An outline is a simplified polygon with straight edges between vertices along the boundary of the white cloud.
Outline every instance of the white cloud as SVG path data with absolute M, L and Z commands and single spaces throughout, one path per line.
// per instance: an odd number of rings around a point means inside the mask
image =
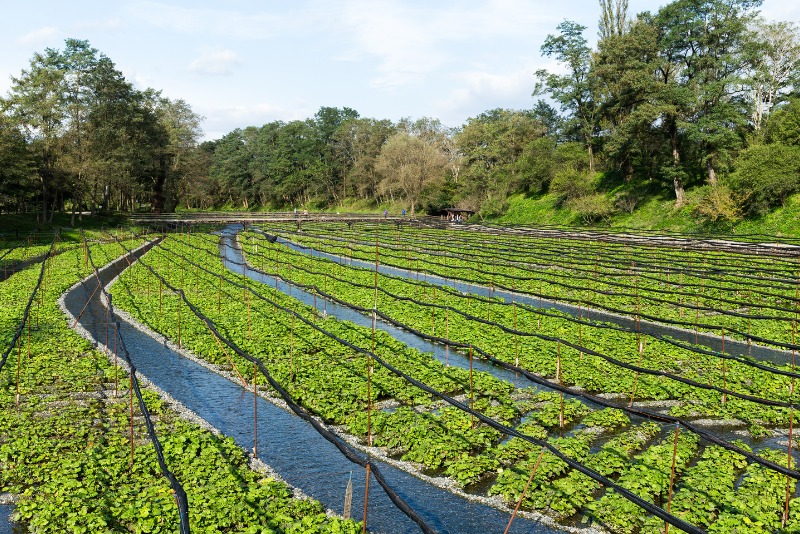
M 49 27 L 43 27 L 32 31 L 18 38 L 16 43 L 26 46 L 37 46 L 42 44 L 46 44 L 59 35 L 59 31 L 57 28 L 48 26 Z
M 198 104 L 195 109 L 202 115 L 206 117 L 204 123 L 205 139 L 215 139 L 223 136 L 235 129 L 250 126 L 259 127 L 266 123 L 279 120 L 283 121 L 302 120 L 312 115 L 314 111 L 309 108 L 305 102 L 297 101 L 288 106 L 277 105 L 265 103 L 258 103 L 250 105 L 240 105 Z
M 250 40 L 270 38 L 288 31 L 297 26 L 309 24 L 310 13 L 303 16 L 295 16 L 290 12 L 278 14 L 263 12 L 250 13 L 232 10 L 201 8 L 186 8 L 154 2 L 138 2 L 131 5 L 127 12 L 128 17 L 143 21 L 156 27 L 182 33 L 208 35 L 219 37 Z
M 530 61 L 526 61 L 524 65 L 515 69 L 505 72 L 471 71 L 463 72 L 457 75 L 458 82 L 455 88 L 446 97 L 435 102 L 436 112 L 440 117 L 463 116 L 472 116 L 485 110 L 498 107 L 509 108 L 531 107 L 534 103 L 531 94 L 534 83 L 534 73 L 536 66 Z
M 378 62 L 372 81 L 373 87 L 388 89 L 417 84 L 427 76 L 452 68 L 451 64 L 459 56 L 460 48 L 467 46 L 478 48 L 484 42 L 488 48 L 500 46 L 497 42 L 509 42 L 513 40 L 528 39 L 534 48 L 532 36 L 539 32 L 543 41 L 546 31 L 551 31 L 560 19 L 555 4 L 545 8 L 525 0 L 489 0 L 465 10 L 462 2 L 450 2 L 412 5 L 394 0 L 381 1 L 371 0 L 348 0 L 339 16 L 341 25 L 347 28 L 357 47 L 357 54 L 363 58 L 375 58 Z M 537 52 L 532 49 L 521 51 L 532 55 Z M 509 50 L 512 55 L 521 50 Z
M 220 76 L 225 76 L 233 74 L 233 68 L 242 63 L 238 56 L 231 50 L 225 49 L 223 50 L 210 50 L 203 52 L 201 56 L 193 61 L 189 66 L 189 70 L 200 74 Z

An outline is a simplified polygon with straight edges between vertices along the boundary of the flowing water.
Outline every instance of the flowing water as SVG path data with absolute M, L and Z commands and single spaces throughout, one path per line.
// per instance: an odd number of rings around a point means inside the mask
M 336 511 L 341 511 L 348 479 L 352 476 L 354 490 L 353 503 L 354 515 L 360 519 L 363 508 L 364 474 L 362 469 L 346 460 L 336 448 L 318 434 L 303 420 L 263 399 L 258 398 L 258 455 L 289 483 Z M 253 397 L 239 385 L 178 354 L 163 343 L 146 335 L 130 324 L 121 321 L 121 334 L 138 372 L 248 450 L 253 446 Z M 463 533 L 470 532 L 497 532 L 504 528 L 510 515 L 484 504 L 474 502 L 440 489 L 388 464 L 379 462 L 380 468 L 388 482 L 431 527 L 441 532 Z M 393 533 L 418 532 L 418 527 L 395 507 L 377 484 L 373 483 L 370 490 L 368 524 L 370 531 Z M 89 331 L 96 341 L 105 339 L 105 308 L 97 293 L 89 303 L 80 319 L 81 325 Z M 76 316 L 90 297 L 96 285 L 90 282 L 78 286 L 66 295 L 65 305 Z M 559 529 L 532 520 L 516 518 L 511 532 L 528 533 L 560 532 Z M 124 269 L 126 262 L 117 260 L 100 271 L 101 279 L 107 284 Z M 291 294 L 297 295 L 296 287 Z
M 720 336 L 646 321 L 637 321 L 633 318 L 599 310 L 546 300 L 531 296 L 463 282 L 426 273 L 421 273 L 384 265 L 378 265 L 378 273 L 399 277 L 424 281 L 428 283 L 450 287 L 460 292 L 502 299 L 507 302 L 515 302 L 543 309 L 554 309 L 575 316 L 603 322 L 613 323 L 634 331 L 638 330 L 645 334 L 668 336 L 686 343 L 703 345 L 715 351 L 722 351 L 722 340 Z M 780 364 L 788 364 L 791 360 L 791 352 L 726 338 L 724 344 L 726 353 L 739 356 L 749 356 L 755 359 Z M 314 257 L 327 259 L 337 263 L 371 270 L 375 269 L 375 263 L 323 252 L 314 248 L 301 245 L 281 237 L 276 241 L 295 251 Z

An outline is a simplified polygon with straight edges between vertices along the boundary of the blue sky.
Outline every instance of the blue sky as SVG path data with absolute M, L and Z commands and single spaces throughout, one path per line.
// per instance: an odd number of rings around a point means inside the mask
M 110 58 L 137 88 L 153 87 L 173 99 L 184 99 L 205 119 L 203 127 L 207 139 L 217 138 L 235 128 L 311 117 L 320 106 L 354 107 L 362 116 L 395 120 L 405 117 L 435 116 L 448 126 L 460 126 L 470 117 L 492 108 L 531 108 L 535 69 L 555 67 L 538 52 L 543 40 L 565 18 L 587 25 L 587 39 L 595 41 L 598 0 L 452 0 L 420 1 L 413 0 L 180 1 L 38 1 L 6 4 L 0 24 L 0 94 L 6 94 L 11 84 L 10 77 L 25 68 L 33 54 L 47 47 L 62 48 L 66 37 L 85 39 Z M 800 22 L 800 1 L 765 0 L 761 12 L 768 18 Z M 656 9 L 666 1 L 629 0 L 631 13 Z

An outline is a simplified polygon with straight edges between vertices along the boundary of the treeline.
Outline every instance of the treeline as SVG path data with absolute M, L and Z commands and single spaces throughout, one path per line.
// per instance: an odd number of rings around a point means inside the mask
M 344 199 L 370 199 L 377 203 L 399 200 L 430 211 L 456 205 L 486 215 L 502 214 L 510 193 L 552 194 L 587 223 L 623 211 L 632 212 L 646 198 L 672 196 L 679 207 L 687 202 L 687 189 L 694 188 L 694 213 L 713 221 L 766 212 L 800 190 L 800 35 L 794 23 L 766 21 L 758 15 L 759 0 L 677 0 L 654 12 L 629 16 L 627 0 L 600 0 L 600 28 L 596 50 L 589 47 L 584 26 L 566 20 L 542 43 L 541 54 L 560 63 L 558 72 L 536 71 L 534 95 L 547 96 L 530 110 L 490 110 L 451 130 L 434 119 L 391 121 L 361 118 L 353 109 L 322 108 L 312 119 L 237 130 L 219 140 L 201 145 L 210 170 L 202 186 L 183 199 L 193 207 L 332 205 Z
M 312 118 L 234 130 L 220 139 L 197 144 L 199 118 L 182 102 L 163 99 L 155 91 L 135 92 L 105 57 L 81 41 L 67 41 L 67 49 L 34 56 L 30 69 L 23 72 L 5 101 L 0 132 L 0 167 L 2 204 L 35 200 L 44 212 L 69 205 L 94 209 L 137 209 L 138 203 L 157 211 L 176 207 L 254 209 L 326 208 L 360 203 L 404 205 L 410 212 L 456 206 L 490 217 L 504 212 L 510 194 L 549 194 L 587 223 L 635 209 L 650 197 L 673 198 L 678 207 L 690 201 L 695 214 L 712 221 L 768 212 L 800 190 L 800 31 L 794 23 L 766 21 L 758 15 L 759 0 L 675 0 L 654 13 L 629 14 L 627 0 L 600 0 L 600 28 L 596 48 L 589 47 L 584 26 L 564 20 L 541 46 L 541 54 L 561 64 L 557 72 L 537 71 L 531 83 L 537 103 L 529 110 L 490 109 L 454 129 L 433 118 L 390 120 L 361 117 L 353 108 L 322 107 Z
M 200 136 L 200 119 L 183 100 L 169 100 L 154 90 L 137 91 L 115 67 L 109 58 L 82 40 L 66 39 L 64 50 L 48 49 L 33 56 L 28 67 L 12 80 L 12 88 L 0 104 L 0 209 L 7 211 L 37 211 L 39 220 L 51 220 L 54 212 L 67 210 L 76 213 L 104 210 L 132 211 L 143 205 L 157 212 L 174 210 L 177 202 L 179 184 L 194 172 L 205 173 L 205 169 L 197 167 L 197 142 Z

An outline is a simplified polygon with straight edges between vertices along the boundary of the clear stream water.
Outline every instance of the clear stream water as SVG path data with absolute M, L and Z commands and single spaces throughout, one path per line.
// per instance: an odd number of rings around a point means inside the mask
M 303 420 L 263 399 L 258 398 L 258 438 L 259 456 L 289 483 L 322 502 L 325 507 L 341 512 L 347 483 L 352 473 L 354 492 L 352 507 L 355 518 L 360 518 L 363 509 L 364 471 L 344 458 L 336 448 L 318 434 Z M 253 397 L 239 385 L 178 354 L 159 341 L 144 334 L 130 324 L 121 322 L 121 333 L 138 372 L 248 450 L 253 446 Z M 500 532 L 508 522 L 509 514 L 483 504 L 473 502 L 438 488 L 381 461 L 379 466 L 388 482 L 417 513 L 433 528 L 442 533 Z M 419 532 L 418 527 L 393 505 L 380 487 L 373 481 L 370 492 L 368 523 L 369 531 L 392 533 Z M 105 307 L 95 294 L 79 321 L 97 340 L 105 340 Z M 78 314 L 97 285 L 90 283 L 78 286 L 66 295 L 65 304 L 72 313 Z M 514 533 L 554 533 L 561 529 L 518 517 L 511 528 Z M 107 284 L 124 269 L 126 261 L 116 261 L 99 271 L 102 279 Z M 295 287 L 291 295 L 299 296 Z
M 378 265 L 378 273 L 413 279 L 421 279 L 428 283 L 450 287 L 458 291 L 488 297 L 500 298 L 508 302 L 516 302 L 543 309 L 554 309 L 575 316 L 582 316 L 587 319 L 616 324 L 634 331 L 638 328 L 642 333 L 668 336 L 680 341 L 692 344 L 697 343 L 716 351 L 722 351 L 722 341 L 720 336 L 701 332 L 697 333 L 691 330 L 645 321 L 636 322 L 633 318 L 594 309 L 540 299 L 530 296 L 473 284 L 469 284 L 427 273 L 421 273 L 384 265 Z M 767 361 L 777 364 L 789 364 L 791 359 L 791 352 L 725 338 L 725 352 L 733 355 L 748 356 L 758 360 Z M 279 236 L 277 241 L 295 251 L 314 257 L 327 259 L 340 264 L 375 270 L 375 263 L 327 253 L 311 247 L 303 246 Z

